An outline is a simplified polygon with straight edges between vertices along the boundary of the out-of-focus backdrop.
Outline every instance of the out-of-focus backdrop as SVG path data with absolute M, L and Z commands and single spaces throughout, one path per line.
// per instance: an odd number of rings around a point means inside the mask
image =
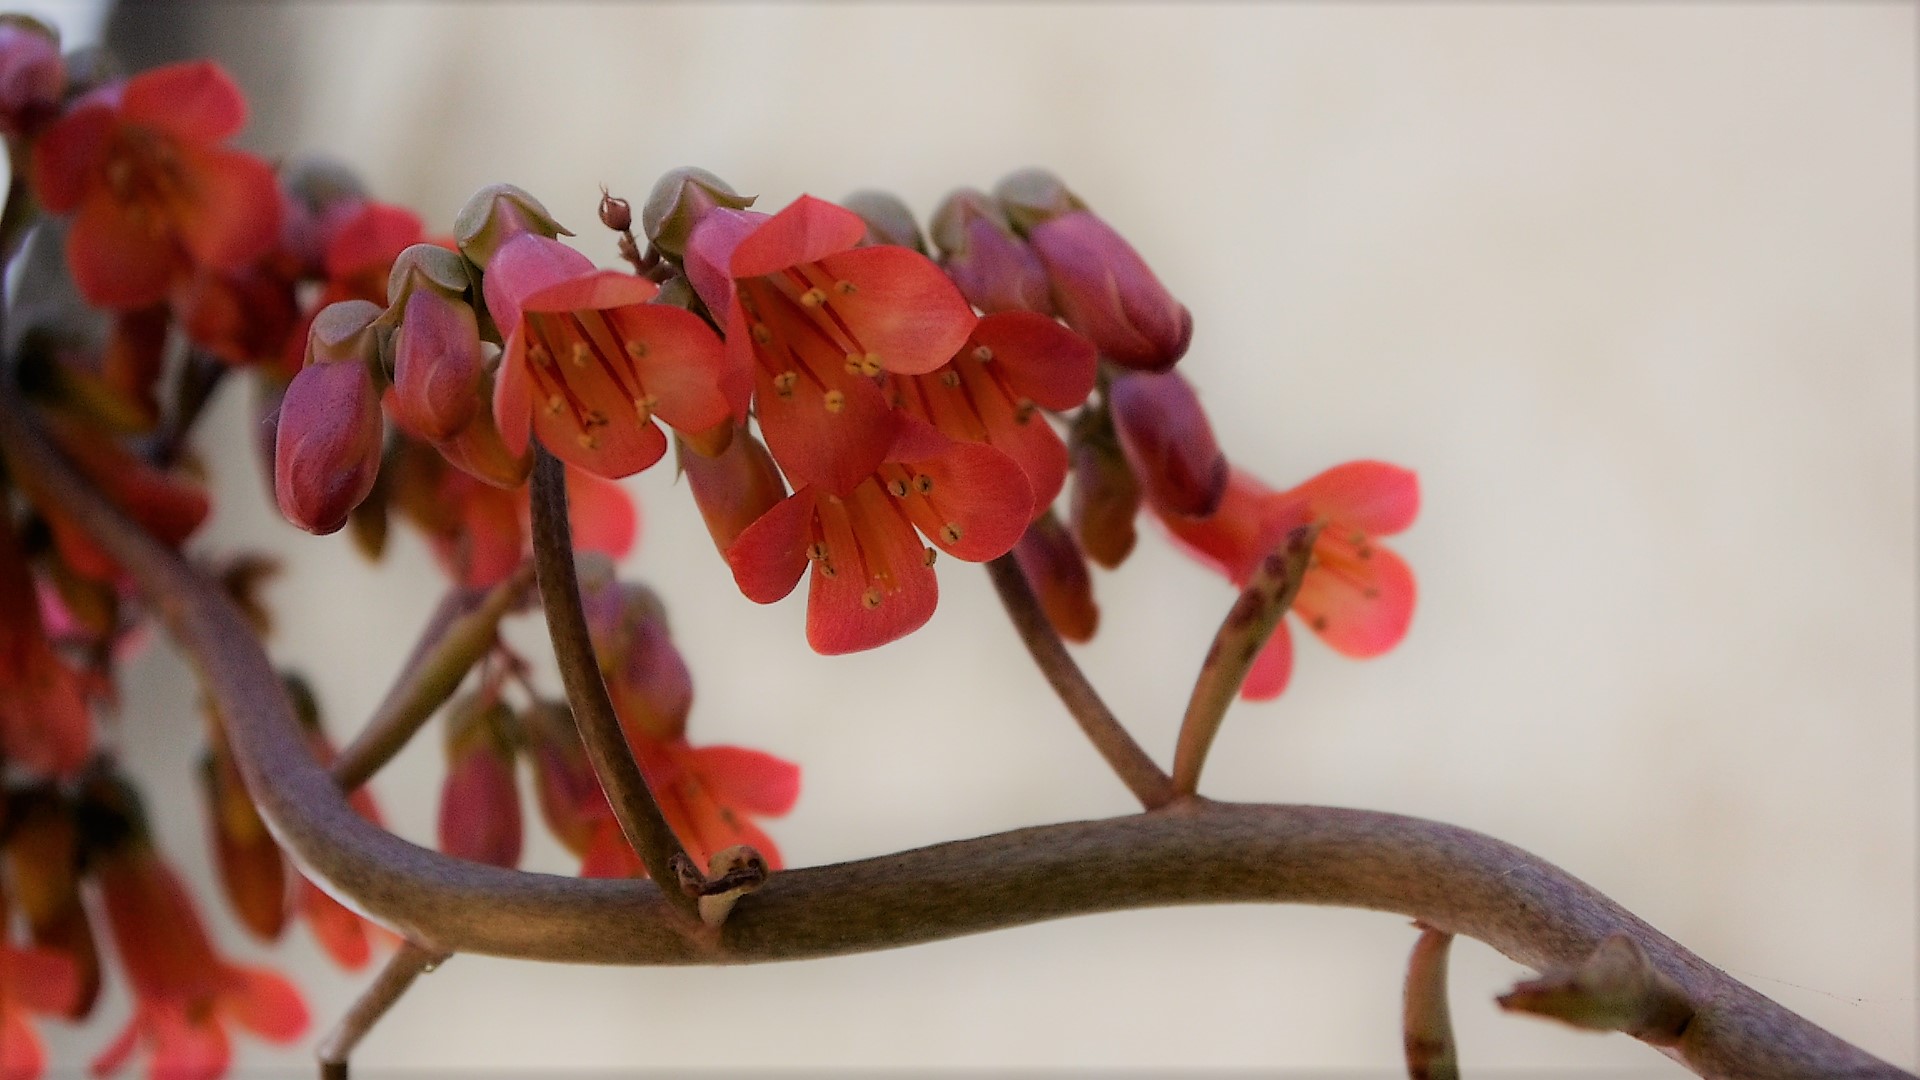
M 1417 468 L 1426 498 L 1417 526 L 1393 544 L 1414 564 L 1422 592 L 1410 636 L 1384 660 L 1352 664 L 1302 636 L 1294 685 L 1276 705 L 1235 708 L 1205 779 L 1218 798 L 1333 803 L 1431 816 L 1486 831 L 1559 863 L 1754 986 L 1892 1061 L 1916 1065 L 1915 9 L 1908 5 L 382 4 L 329 3 L 134 5 L 115 27 L 143 63 L 207 52 L 229 66 L 255 102 L 251 149 L 335 155 L 442 231 L 475 187 L 510 180 L 538 194 L 604 264 L 615 250 L 592 213 L 601 183 L 638 200 L 664 169 L 698 163 L 777 208 L 795 196 L 887 187 L 926 214 L 948 189 L 1047 164 L 1135 243 L 1196 318 L 1188 373 L 1232 459 L 1281 486 L 1358 456 Z M 365 1044 L 357 1065 L 475 1068 L 1234 1066 L 1386 1076 L 1398 1069 L 1398 989 L 1413 930 L 1391 915 L 1288 907 L 1223 907 L 1105 915 L 855 959 L 729 970 L 568 969 L 460 956 L 423 981 Z M 981 573 L 947 560 L 939 615 L 917 636 L 876 653 L 822 660 L 803 645 L 801 598 L 763 609 L 739 597 L 669 468 L 628 481 L 645 506 L 645 540 L 627 568 L 663 592 L 697 678 L 694 741 L 750 743 L 803 763 L 802 800 L 773 830 L 792 865 L 828 862 L 1028 824 L 1122 813 L 1131 805 L 1028 666 Z M 382 566 L 279 522 L 242 440 L 246 402 L 230 394 L 207 432 L 219 506 L 202 548 L 266 545 L 288 556 L 274 656 L 313 675 L 337 735 L 369 713 L 436 598 L 439 574 L 404 532 Z M 1104 628 L 1079 657 L 1147 747 L 1166 760 L 1191 677 L 1230 590 L 1149 532 L 1125 569 L 1098 577 Z M 1454 1013 L 1468 1071 L 1678 1073 L 1645 1047 L 1497 1015 L 1489 998 L 1526 972 L 1474 942 L 1455 948 Z M 217 905 L 189 777 L 200 729 L 189 671 L 164 647 L 133 666 L 119 742 L 156 793 L 161 842 Z M 268 952 L 221 920 L 223 946 L 292 970 L 329 1026 L 364 981 L 329 969 L 301 933 Z M 440 762 L 426 737 L 375 783 L 394 829 L 430 842 Z M 51 1033 L 56 1059 L 78 1068 L 127 1014 L 117 985 L 92 1028 Z M 256 1070 L 304 1060 L 246 1043 L 239 1060 Z M 84 36 L 92 8 L 39 8 Z M 570 868 L 542 835 L 528 865 Z

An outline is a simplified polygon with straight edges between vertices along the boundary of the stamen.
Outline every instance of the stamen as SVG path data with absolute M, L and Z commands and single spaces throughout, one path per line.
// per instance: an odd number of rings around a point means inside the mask
M 950 389 L 958 387 L 961 383 L 961 378 L 958 372 L 950 368 L 941 373 L 940 381 L 943 386 Z
M 815 541 L 808 548 L 808 558 L 813 561 L 824 562 L 828 557 L 828 549 L 824 541 Z
M 926 495 L 930 493 L 934 485 L 933 479 L 930 475 L 922 473 L 916 476 L 914 480 L 914 487 L 917 492 L 922 495 Z
M 825 303 L 827 297 L 824 291 L 814 286 L 800 296 L 799 301 L 804 307 L 813 308 Z
M 536 365 L 543 368 L 552 365 L 552 355 L 544 343 L 536 342 L 530 345 L 528 351 L 528 358 Z
M 791 397 L 798 380 L 797 372 L 790 370 L 778 373 L 773 377 L 772 382 L 776 394 L 782 397 Z
M 577 367 L 584 367 L 592 357 L 592 348 L 584 342 L 575 342 L 572 346 L 569 354 L 569 358 L 572 364 Z
M 827 412 L 837 414 L 845 409 L 846 399 L 844 392 L 836 389 L 827 392 L 823 399 L 823 404 Z
M 1016 404 L 1014 414 L 1016 422 L 1024 425 L 1028 423 L 1036 412 L 1037 406 L 1031 399 L 1021 397 Z
M 583 430 L 576 438 L 577 444 L 582 448 L 588 450 L 596 450 L 599 445 L 599 441 L 597 437 L 589 432 Z
M 647 394 L 635 400 L 634 405 L 637 417 L 641 422 L 650 421 L 659 403 L 658 396 L 651 394 Z
M 756 343 L 765 345 L 771 342 L 773 336 L 770 329 L 764 322 L 754 322 L 750 329 L 750 335 Z
M 930 567 L 935 564 L 938 554 L 937 549 L 931 546 L 927 546 L 923 551 L 924 565 Z
M 608 418 L 604 412 L 596 409 L 586 411 L 580 422 L 585 427 L 590 428 L 608 425 Z
M 875 609 L 880 606 L 883 596 L 878 588 L 870 587 L 863 593 L 862 600 L 864 606 L 870 610 Z
M 887 485 L 887 489 L 890 494 L 896 498 L 904 498 L 908 492 L 907 484 L 902 480 L 896 478 L 889 481 Z
M 994 360 L 994 355 L 991 349 L 983 345 L 975 348 L 972 354 L 975 360 L 981 363 L 986 363 Z
M 1311 628 L 1316 632 L 1325 632 L 1329 625 L 1327 617 L 1323 615 L 1317 615 L 1311 621 Z
M 643 358 L 648 354 L 648 346 L 642 341 L 628 340 L 624 346 L 624 350 L 628 356 L 636 360 Z
M 547 399 L 545 405 L 545 410 L 548 415 L 558 415 L 563 408 L 565 403 L 563 397 L 559 394 L 551 394 Z
M 941 534 L 948 544 L 958 543 L 962 537 L 962 530 L 956 523 L 948 522 L 941 528 Z
M 883 369 L 882 358 L 878 352 L 868 352 L 861 358 L 860 373 L 869 376 L 878 376 Z
M 850 374 L 861 374 L 863 365 L 862 358 L 858 353 L 847 353 L 845 359 L 844 369 Z
M 857 290 L 856 286 L 852 282 L 845 280 L 839 280 L 835 282 L 834 288 L 842 295 L 853 295 Z

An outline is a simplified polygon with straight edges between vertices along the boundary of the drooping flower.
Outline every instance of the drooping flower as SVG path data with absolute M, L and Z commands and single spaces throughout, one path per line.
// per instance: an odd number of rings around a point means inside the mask
M 1072 535 L 1049 508 L 1032 522 L 1013 550 L 1018 566 L 1040 602 L 1042 610 L 1059 635 L 1067 641 L 1084 642 L 1091 640 L 1099 622 L 1099 608 L 1093 597 L 1091 578 L 1086 558 Z
M 1419 505 L 1418 483 L 1413 472 L 1378 461 L 1355 461 L 1336 466 L 1290 490 L 1275 492 L 1241 470 L 1233 470 L 1218 510 L 1205 520 L 1161 515 L 1171 534 L 1191 552 L 1238 585 L 1246 582 L 1259 564 L 1292 530 L 1312 522 L 1322 525 L 1305 578 L 1290 610 L 1334 650 L 1352 658 L 1368 658 L 1388 651 L 1404 637 L 1415 603 L 1415 583 L 1409 567 L 1397 554 L 1375 542 L 1376 537 L 1397 533 L 1411 525 Z M 1291 638 L 1283 622 L 1257 657 L 1241 692 L 1243 697 L 1262 701 L 1280 695 L 1289 680 L 1292 664 Z
M 761 604 L 785 598 L 811 566 L 806 635 L 812 648 L 824 655 L 875 648 L 916 630 L 930 618 L 937 602 L 933 549 L 923 545 L 919 534 L 954 557 L 979 563 L 1010 551 L 1032 517 L 1032 493 L 1018 464 L 991 445 L 957 442 L 915 418 L 902 416 L 899 433 L 881 465 L 844 495 L 813 484 L 801 487 L 740 534 L 724 554 L 744 595 Z
M 1192 517 L 1209 517 L 1218 506 L 1227 486 L 1229 468 L 1191 384 L 1177 372 L 1127 373 L 1112 379 L 1108 392 L 1114 428 L 1120 446 L 1146 500 L 1164 514 Z
M 47 430 L 55 444 L 81 474 L 119 508 L 161 542 L 176 548 L 199 527 L 210 511 L 210 502 L 204 490 L 184 477 L 158 469 L 125 450 L 97 430 L 75 424 L 62 417 L 49 416 Z M 99 547 L 85 530 L 56 507 L 41 504 L 40 511 L 47 520 L 63 562 L 76 573 L 100 581 L 116 582 L 120 576 L 118 564 Z
M 1020 466 L 1033 492 L 1035 514 L 1050 506 L 1064 484 L 1069 459 L 1063 441 L 1039 410 L 1064 411 L 1084 403 L 1096 380 L 1097 356 L 1090 342 L 1045 316 L 1027 311 L 1011 311 L 982 318 L 958 353 L 938 370 L 922 375 L 889 375 L 885 383 L 893 406 L 921 418 L 956 440 L 987 443 L 1007 454 Z
M 773 870 L 783 866 L 777 845 L 752 819 L 783 816 L 799 797 L 799 767 L 765 752 L 734 746 L 691 746 L 684 737 L 658 741 L 629 733 L 629 743 L 669 825 L 698 865 L 705 866 L 714 853 L 736 845 L 748 845 L 759 851 Z M 580 873 L 589 877 L 631 876 L 642 872 L 642 865 L 609 814 L 594 825 Z
M 15 946 L 5 939 L 8 910 L 4 890 L 0 890 L 0 1080 L 37 1080 L 47 1067 L 46 1053 L 28 1013 L 66 1015 L 81 992 L 78 971 L 70 958 L 51 949 Z
M 486 690 L 452 702 L 446 714 L 445 748 L 447 768 L 442 787 L 437 822 L 437 840 L 440 850 L 460 858 L 508 868 L 518 865 L 522 847 L 522 824 L 516 772 L 512 714 L 494 692 Z
M 487 264 L 483 287 L 488 310 L 507 337 L 493 400 L 493 414 L 509 452 L 520 454 L 533 433 L 559 458 L 608 479 L 627 476 L 654 464 L 666 450 L 666 438 L 654 421 L 655 417 L 685 433 L 707 431 L 734 411 L 721 386 L 725 353 L 706 323 L 686 310 L 652 302 L 659 286 L 630 274 L 596 269 L 585 256 L 548 237 L 523 232 L 503 242 Z
M 678 459 L 700 512 L 717 549 L 723 552 L 745 529 L 788 494 L 785 481 L 764 444 L 742 424 L 733 429 L 723 450 L 711 455 L 684 440 L 680 442 Z
M 53 784 L 14 789 L 9 793 L 5 843 L 6 879 L 14 889 L 10 898 L 24 923 L 31 944 L 61 956 L 72 969 L 74 989 L 57 1015 L 69 1020 L 83 1020 L 93 1009 L 101 986 L 100 956 L 80 891 L 82 842 L 72 803 Z
M 0 609 L 8 613 L 0 622 L 0 757 L 43 775 L 68 775 L 84 765 L 91 745 L 91 726 L 84 683 L 80 673 L 67 665 L 50 644 L 39 616 L 39 604 L 29 565 L 4 505 L 0 500 Z
M 727 209 L 711 209 L 692 234 L 687 257 L 688 277 L 713 312 L 725 312 L 729 377 L 752 388 L 754 408 L 770 451 L 794 483 L 846 497 L 879 467 L 893 443 L 898 420 L 874 378 L 884 372 L 913 376 L 938 369 L 960 350 L 977 321 L 962 295 L 928 258 L 908 248 L 886 245 L 859 247 L 868 227 L 858 214 L 805 195 L 771 218 Z M 736 398 L 736 418 L 744 414 L 744 400 Z M 723 267 L 725 279 L 715 280 L 714 270 Z
M 33 147 L 33 190 L 51 213 L 74 215 L 67 243 L 67 261 L 81 293 L 91 303 L 114 311 L 138 308 L 164 299 L 172 285 L 199 266 L 219 271 L 237 270 L 268 252 L 277 240 L 281 208 L 271 167 L 257 157 L 220 146 L 244 124 L 245 103 L 238 89 L 220 67 L 202 60 L 154 69 L 87 93 L 44 130 Z
M 691 673 L 672 639 L 664 602 L 646 585 L 616 580 L 612 562 L 604 557 L 581 558 L 580 576 L 583 607 L 600 670 L 623 724 L 655 740 L 683 736 L 693 697 Z

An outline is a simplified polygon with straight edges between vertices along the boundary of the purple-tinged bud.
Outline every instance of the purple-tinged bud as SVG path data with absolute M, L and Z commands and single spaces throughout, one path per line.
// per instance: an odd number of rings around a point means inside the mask
M 60 51 L 57 31 L 36 19 L 18 14 L 0 14 L 0 134 L 12 139 L 28 136 L 57 114 L 67 85 L 67 69 Z
M 601 557 L 584 557 L 582 563 L 582 600 L 597 661 L 624 727 L 659 742 L 682 738 L 694 694 L 690 672 L 672 640 L 665 607 L 655 592 L 640 584 L 615 580 L 611 562 Z
M 607 188 L 602 185 L 602 199 L 598 208 L 598 214 L 603 226 L 617 233 L 626 233 L 631 229 L 633 219 L 630 203 L 626 199 L 612 196 Z
M 506 445 L 490 408 L 482 407 L 468 424 L 452 437 L 435 445 L 446 461 L 475 478 L 494 487 L 512 490 L 524 484 L 531 470 L 533 455 L 531 444 L 516 456 Z M 493 399 L 494 373 L 483 371 L 479 384 L 478 396 L 484 402 Z
M 887 245 L 907 247 L 923 255 L 927 254 L 927 243 L 911 210 L 904 201 L 891 193 L 875 190 L 861 190 L 842 199 L 840 205 L 858 215 L 868 226 L 860 246 Z
M 995 192 L 1015 229 L 1023 233 L 1046 269 L 1056 310 L 1068 325 L 1094 342 L 1104 356 L 1118 364 L 1138 370 L 1163 371 L 1171 368 L 1186 352 L 1193 332 L 1191 314 L 1168 291 L 1131 245 L 1050 174 L 1040 170 L 1026 170 L 1004 179 Z
M 1192 386 L 1176 372 L 1162 374 L 1132 373 L 1117 376 L 1109 385 L 1108 396 L 1118 441 L 1149 504 L 1162 513 L 1203 519 L 1215 513 L 1225 493 L 1229 469 Z
M 448 854 L 486 864 L 511 868 L 519 863 L 523 837 L 521 808 L 515 769 L 515 717 L 495 696 L 485 694 L 456 701 L 449 707 L 445 745 L 448 763 L 439 806 L 437 841 L 440 849 Z
M 383 429 L 379 398 L 371 368 L 378 354 L 374 322 L 382 309 L 368 301 L 348 301 L 331 305 L 317 315 L 310 330 L 306 362 L 287 387 L 279 410 L 274 471 L 276 500 L 287 520 L 312 533 L 328 534 L 341 528 L 351 511 L 371 492 L 380 464 Z
M 1075 536 L 1089 559 L 1108 569 L 1117 568 L 1131 551 L 1137 538 L 1134 522 L 1141 500 L 1141 490 L 1118 444 L 1110 415 L 1104 407 L 1084 409 L 1072 426 L 1068 445 L 1073 478 L 1069 518 Z
M 1071 534 L 1050 508 L 1031 524 L 1013 549 L 1016 562 L 1032 587 L 1049 621 L 1064 640 L 1084 643 L 1092 638 L 1098 626 L 1099 610 L 1092 593 L 1092 581 L 1085 556 Z
M 389 308 L 385 321 L 395 327 L 390 341 L 394 385 L 393 418 L 404 430 L 430 441 L 449 440 L 469 425 L 485 403 L 481 390 L 485 372 L 477 319 L 466 299 L 471 283 L 465 257 L 432 244 L 416 244 L 399 254 L 389 277 Z
M 730 267 L 732 253 L 743 239 L 770 217 L 756 212 L 718 208 L 706 215 L 687 241 L 683 257 L 683 268 L 687 279 L 700 299 L 711 312 L 724 319 L 732 296 L 733 280 Z
M 754 204 L 756 196 L 741 196 L 723 180 L 704 169 L 685 167 L 666 172 L 656 183 L 642 209 L 641 218 L 643 232 L 655 250 L 676 261 L 683 258 L 687 244 L 694 230 L 711 211 L 717 208 L 742 210 Z
M 1033 250 L 1015 234 L 1003 210 L 986 194 L 970 188 L 952 192 L 935 212 L 931 228 L 934 243 L 942 252 L 941 265 L 971 305 L 988 314 L 1012 310 L 1028 310 L 1048 315 L 1055 313 L 1046 270 Z
M 523 737 L 523 752 L 532 766 L 536 800 L 543 818 L 556 839 L 577 857 L 586 855 L 598 826 L 611 814 L 581 741 L 571 711 L 564 703 L 542 700 L 518 716 Z
M 510 184 L 494 184 L 483 188 L 470 198 L 457 216 L 454 229 L 456 241 L 462 253 L 477 266 L 485 268 L 495 253 L 512 237 L 525 233 L 532 233 L 548 238 L 573 234 L 558 224 L 542 204 L 527 192 Z
M 765 445 L 745 428 L 736 429 L 723 452 L 710 456 L 682 442 L 678 455 L 679 466 L 687 478 L 698 507 L 717 549 L 724 553 L 747 527 L 787 496 L 786 484 Z

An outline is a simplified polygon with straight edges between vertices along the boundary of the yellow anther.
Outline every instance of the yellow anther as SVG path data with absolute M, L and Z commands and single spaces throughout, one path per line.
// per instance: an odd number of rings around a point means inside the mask
M 642 421 L 651 420 L 659 401 L 656 395 L 647 394 L 637 398 L 633 402 L 637 418 Z
M 1036 405 L 1031 399 L 1021 398 L 1016 404 L 1014 416 L 1018 423 L 1025 424 L 1030 421 L 1037 409 Z
M 550 366 L 552 359 L 551 354 L 545 345 L 538 343 L 533 343 L 528 350 L 528 357 L 536 365 L 540 367 Z
M 798 380 L 797 372 L 792 371 L 784 371 L 773 376 L 772 383 L 776 394 L 782 397 L 791 397 Z
M 648 353 L 648 346 L 643 342 L 630 340 L 624 344 L 624 350 L 629 357 L 637 360 L 645 357 Z
M 824 291 L 816 287 L 808 290 L 800 296 L 800 303 L 807 308 L 817 307 L 826 302 L 827 297 Z
M 575 367 L 584 367 L 592 356 L 592 348 L 584 342 L 575 342 L 572 346 L 568 357 Z
M 581 448 L 588 450 L 594 450 L 598 448 L 599 442 L 596 436 L 588 432 L 584 431 L 577 436 L 576 441 Z
M 883 369 L 882 358 L 878 352 L 868 352 L 862 358 L 860 373 L 870 376 L 878 376 Z
M 846 353 L 844 368 L 849 374 L 861 374 L 863 370 L 863 359 L 858 353 Z
M 934 565 L 938 555 L 938 551 L 933 547 L 929 546 L 924 549 L 924 565 L 930 567 Z
M 934 484 L 932 477 L 926 474 L 918 474 L 914 480 L 914 487 L 917 492 L 923 495 L 929 494 L 933 488 Z
M 564 400 L 562 396 L 558 394 L 553 394 L 546 399 L 545 406 L 545 410 L 548 415 L 556 415 L 560 413 L 564 406 Z
M 975 348 L 972 354 L 975 360 L 982 363 L 990 362 L 994 357 L 992 350 L 983 345 Z
M 887 487 L 888 493 L 897 498 L 904 498 L 908 492 L 907 484 L 902 480 L 896 478 L 888 482 Z
M 962 530 L 957 524 L 949 522 L 943 525 L 941 532 L 942 537 L 950 544 L 958 543 L 962 537 Z
M 770 343 L 772 339 L 771 329 L 764 323 L 756 322 L 750 327 L 750 334 L 755 342 L 764 345 Z
M 808 547 L 808 558 L 813 561 L 822 562 L 828 558 L 828 549 L 823 541 L 815 541 Z
M 587 411 L 582 420 L 584 426 L 590 428 L 608 425 L 608 418 L 604 412 L 596 409 Z
M 863 605 L 870 610 L 875 609 L 881 604 L 883 596 L 879 588 L 869 587 L 863 594 L 862 599 Z
M 837 414 L 845 408 L 846 402 L 845 394 L 838 389 L 829 391 L 824 395 L 823 404 L 827 412 Z
M 834 286 L 836 291 L 843 295 L 853 295 L 857 290 L 856 286 L 852 282 L 845 280 L 837 280 Z
M 943 386 L 949 388 L 957 388 L 961 383 L 961 378 L 955 370 L 949 368 L 941 373 L 940 381 Z

